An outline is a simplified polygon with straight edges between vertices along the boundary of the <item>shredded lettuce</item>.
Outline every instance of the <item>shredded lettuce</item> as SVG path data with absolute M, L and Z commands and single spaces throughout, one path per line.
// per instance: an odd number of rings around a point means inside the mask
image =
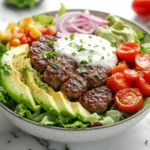
M 61 3 L 61 6 L 58 12 L 58 16 L 60 16 L 66 12 L 66 9 L 63 3 Z
M 150 97 L 148 97 L 144 99 L 144 101 L 143 108 L 147 107 L 150 103 Z
M 140 31 L 136 31 L 137 36 L 139 40 L 140 41 L 144 40 L 146 33 Z
M 47 27 L 53 24 L 54 17 L 53 16 L 45 15 L 38 15 L 34 17 L 34 20 L 40 23 L 46 27 Z
M 143 43 L 145 44 L 141 44 L 141 48 L 140 52 L 142 53 L 146 53 L 149 54 L 150 52 L 150 43 Z
M 104 117 L 103 120 L 100 120 L 100 123 L 105 126 L 105 125 L 109 125 L 114 124 L 114 121 L 111 117 L 107 116 L 108 117 Z
M 122 119 L 123 115 L 120 111 L 116 110 L 111 110 L 106 112 L 106 116 L 112 117 L 111 118 L 115 121 L 113 122 L 118 122 Z

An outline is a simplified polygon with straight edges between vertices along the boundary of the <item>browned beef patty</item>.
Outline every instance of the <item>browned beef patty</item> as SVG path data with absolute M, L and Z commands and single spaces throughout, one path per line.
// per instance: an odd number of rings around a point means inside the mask
M 102 87 L 98 87 L 88 91 L 81 96 L 79 100 L 79 101 L 83 107 L 92 113 L 96 112 L 98 113 L 102 113 L 106 111 L 108 106 L 113 99 L 112 94 L 112 93 L 108 87 L 106 86 L 100 86 Z
M 82 94 L 82 93 L 86 91 L 87 87 L 87 82 L 88 81 L 84 80 L 84 78 L 78 75 L 72 75 L 61 87 L 61 91 L 67 96 L 75 99 L 79 98 Z
M 64 57 L 56 56 L 55 58 L 51 59 L 48 66 L 47 67 L 47 68 L 44 73 L 44 78 L 43 78 L 44 80 L 47 84 L 55 89 L 57 89 L 70 77 L 74 70 L 75 69 L 77 68 L 77 64 L 76 61 L 75 61 L 71 58 L 63 56 Z
M 81 76 L 86 80 L 87 80 L 88 84 L 89 89 L 90 88 L 93 88 L 103 85 L 106 81 L 108 77 L 108 75 L 107 70 L 100 66 L 84 66 L 82 67 L 78 67 L 76 71 L 75 72 L 75 73 L 80 75 Z
M 51 41 L 56 41 L 56 38 L 54 37 L 52 37 L 48 35 L 44 35 L 42 36 L 32 43 L 32 44 L 29 51 L 29 57 L 31 58 L 31 62 L 33 66 L 36 70 L 40 72 L 44 72 L 48 64 L 48 59 L 46 58 L 44 58 L 44 52 L 50 51 L 54 51 L 53 50 L 50 44 L 48 43 Z

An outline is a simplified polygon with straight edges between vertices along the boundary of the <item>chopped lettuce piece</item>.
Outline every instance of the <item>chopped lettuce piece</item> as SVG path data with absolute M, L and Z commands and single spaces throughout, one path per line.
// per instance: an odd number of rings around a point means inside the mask
M 79 127 L 81 128 L 85 128 L 89 125 L 84 123 L 83 123 L 80 121 L 75 121 L 74 123 L 63 125 L 65 128 L 75 128 Z
M 143 108 L 147 107 L 150 103 L 150 97 L 148 97 L 144 99 L 144 101 Z
M 141 44 L 141 48 L 140 52 L 143 53 L 150 53 L 150 43 L 143 43 L 145 44 Z
M 145 34 L 147 34 L 140 31 L 136 31 L 137 36 L 140 41 L 141 41 L 145 38 Z
M 122 119 L 123 115 L 120 111 L 116 110 L 111 110 L 106 112 L 106 116 L 108 116 L 114 120 L 114 122 L 118 122 Z
M 63 3 L 61 3 L 61 6 L 58 12 L 58 16 L 60 16 L 66 12 L 66 9 Z
M 54 17 L 53 16 L 43 15 L 38 15 L 34 17 L 34 20 L 40 23 L 46 27 L 47 27 L 53 24 Z
M 19 116 L 24 117 L 26 112 L 28 108 L 23 104 L 18 104 L 15 109 L 15 111 L 18 115 L 19 113 Z
M 108 117 L 104 117 L 102 121 L 101 119 L 100 122 L 102 125 L 107 125 L 114 124 L 114 121 L 111 117 L 107 116 Z

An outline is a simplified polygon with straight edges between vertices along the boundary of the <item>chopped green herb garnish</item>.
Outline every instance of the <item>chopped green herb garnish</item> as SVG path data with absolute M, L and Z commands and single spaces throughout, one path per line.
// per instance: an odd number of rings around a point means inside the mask
M 44 52 L 43 56 L 45 57 L 43 58 L 54 58 L 52 57 L 56 56 L 56 52 L 52 51 L 50 51 L 46 52 L 48 51 Z
M 80 41 L 83 45 L 83 40 L 81 39 L 80 40 Z
M 98 47 L 98 45 L 94 45 L 94 47 Z
M 82 64 L 87 64 L 89 63 L 85 60 L 83 60 L 79 63 Z
M 90 53 L 93 53 L 94 51 L 95 50 L 90 50 Z
M 88 46 L 91 46 L 91 44 L 88 44 Z
M 72 52 L 72 56 L 75 56 L 77 54 L 74 52 Z
M 90 62 L 92 62 L 92 56 L 88 56 L 89 63 Z
M 86 49 L 82 47 L 84 46 L 82 45 L 79 46 L 78 44 L 77 49 L 78 47 L 78 52 L 83 51 L 87 50 Z
M 26 66 L 21 69 L 24 71 L 28 71 L 33 72 L 33 70 L 27 66 Z
M 73 40 L 74 38 L 74 33 L 70 34 L 70 39 Z
M 65 40 L 68 40 L 68 37 L 65 37 Z
M 52 40 L 48 42 L 48 44 L 51 48 L 54 44 L 54 41 Z
M 72 43 L 69 43 L 68 46 L 72 47 Z
M 48 91 L 48 86 L 46 84 L 42 83 L 37 83 L 37 86 L 40 88 L 45 89 L 43 90 Z
M 96 73 L 97 74 L 93 74 L 93 76 L 98 77 L 100 75 Z
M 101 56 L 101 60 L 104 59 L 104 56 Z
M 146 146 L 148 144 L 148 140 L 146 140 L 145 143 Z
M 92 36 L 89 36 L 89 38 L 92 38 Z
M 106 47 L 102 46 L 102 49 L 105 50 L 105 48 Z
M 109 52 L 107 55 L 110 56 Z
M 11 65 L 5 64 L 3 65 L 1 65 L 0 68 L 1 69 L 6 72 L 9 73 L 11 73 L 11 69 L 12 70 L 10 66 Z

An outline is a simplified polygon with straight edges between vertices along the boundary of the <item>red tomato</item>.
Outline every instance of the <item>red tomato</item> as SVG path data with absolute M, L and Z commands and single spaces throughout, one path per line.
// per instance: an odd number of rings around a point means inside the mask
M 120 43 L 119 47 L 118 47 L 116 52 L 118 56 L 120 59 L 125 61 L 129 63 L 133 63 L 137 54 L 139 54 L 140 50 L 140 48 L 139 44 L 138 44 L 134 42 L 126 42 L 121 44 Z
M 143 71 L 143 76 L 146 81 L 150 84 L 150 71 Z
M 20 38 L 21 44 L 25 44 L 28 43 L 27 38 L 25 35 L 23 38 L 22 36 L 21 40 Z
M 56 26 L 52 25 L 48 27 L 48 35 L 52 36 L 56 34 L 57 30 Z
M 143 98 L 141 92 L 136 88 L 128 88 L 118 91 L 116 95 L 115 96 L 115 103 L 120 110 L 125 112 L 128 113 L 133 113 L 137 111 L 142 108 L 143 102 Z
M 39 31 L 41 31 L 42 35 L 48 34 L 48 29 L 47 28 L 43 28 Z
M 145 16 L 150 15 L 150 0 L 134 0 L 132 4 L 132 7 L 137 14 L 141 16 Z
M 134 81 L 138 79 L 138 74 L 135 70 L 127 69 L 125 70 L 123 71 L 125 72 L 123 72 L 126 79 L 131 80 L 129 81 Z
M 134 83 L 135 87 L 139 89 L 143 95 L 144 96 L 150 96 L 150 85 L 144 78 L 144 76 L 142 72 L 141 72 L 139 76 L 137 81 Z
M 108 79 L 108 80 L 106 84 L 107 84 L 108 88 L 110 88 L 114 93 L 118 92 L 118 91 L 123 89 L 126 88 L 131 87 L 131 83 L 126 80 L 123 74 L 124 73 L 118 72 L 114 74 Z
M 138 54 L 135 59 L 136 67 L 137 70 L 150 70 L 150 54 Z
M 111 75 L 118 72 L 122 72 L 126 69 L 128 69 L 128 66 L 125 61 L 120 62 L 116 67 L 115 67 L 110 70 L 109 73 Z

